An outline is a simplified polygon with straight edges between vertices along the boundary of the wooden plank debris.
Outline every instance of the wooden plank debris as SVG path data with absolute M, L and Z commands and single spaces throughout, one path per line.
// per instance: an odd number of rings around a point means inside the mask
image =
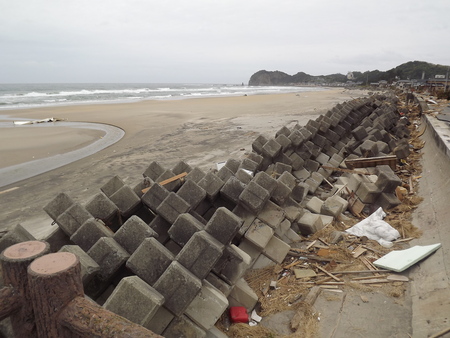
M 305 298 L 304 302 L 307 306 L 301 306 L 295 314 L 291 320 L 290 325 L 292 330 L 295 331 L 297 330 L 301 323 L 303 323 L 306 316 L 306 308 L 312 307 L 314 304 L 319 295 L 322 290 L 320 286 L 313 286 Z
M 155 182 L 162 186 L 164 185 L 183 178 L 187 175 L 187 172 L 184 172 L 180 174 L 172 177 L 168 179 L 164 180 L 160 182 Z M 142 190 L 141 190 L 144 194 L 151 188 L 149 187 Z
M 363 175 L 371 175 L 371 173 L 359 171 L 357 170 L 347 169 L 335 167 L 327 166 L 322 166 L 323 169 L 331 170 L 336 171 L 350 173 L 358 174 Z
M 316 264 L 316 268 L 317 268 L 321 271 L 328 275 L 328 276 L 332 278 L 336 281 L 338 282 L 342 282 L 343 281 L 326 270 L 321 267 L 317 265 Z
M 394 171 L 396 168 L 397 159 L 396 155 L 389 155 L 385 156 L 377 157 L 361 158 L 357 159 L 345 160 L 345 163 L 347 167 L 351 169 L 358 168 L 376 167 L 378 165 L 389 165 Z

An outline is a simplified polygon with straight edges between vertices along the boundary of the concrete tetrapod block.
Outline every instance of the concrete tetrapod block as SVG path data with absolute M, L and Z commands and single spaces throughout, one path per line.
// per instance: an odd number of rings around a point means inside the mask
M 206 336 L 206 332 L 194 323 L 186 316 L 182 315 L 184 316 L 177 317 L 171 321 L 171 322 L 162 334 L 166 338 L 194 337 L 198 338 L 202 338 Z
M 262 249 L 251 242 L 244 237 L 240 243 L 238 247 L 240 249 L 250 256 L 251 261 L 250 262 L 250 266 L 253 265 L 262 252 Z
M 93 217 L 85 208 L 78 203 L 74 203 L 56 219 L 56 222 L 61 229 L 63 230 L 66 235 L 70 237 L 73 233 L 79 229 L 83 223 L 87 221 L 88 219 Z
M 163 306 L 160 306 L 157 310 L 155 314 L 153 315 L 152 319 L 146 322 L 143 326 L 155 333 L 161 335 L 175 317 L 172 313 Z
M 172 224 L 176 221 L 177 218 L 180 214 L 188 212 L 190 208 L 189 204 L 184 200 L 173 192 L 170 192 L 165 199 L 164 199 L 156 210 L 156 212 L 168 222 Z
M 265 255 L 275 262 L 279 264 L 281 264 L 285 258 L 291 247 L 286 243 L 282 240 L 276 237 L 277 236 L 272 236 L 272 237 L 266 246 L 263 251 L 264 256 Z
M 102 221 L 90 218 L 75 232 L 74 232 L 70 238 L 71 241 L 81 247 L 86 252 L 102 237 L 112 237 L 114 234 L 110 229 L 106 227 Z
M 275 202 L 275 203 L 279 205 L 283 205 L 289 197 L 291 195 L 292 191 L 286 184 L 280 181 L 276 181 L 277 185 L 277 187 L 271 195 L 271 200 Z M 264 209 L 268 206 L 266 205 L 265 204 Z
M 239 240 L 243 237 L 245 233 L 251 225 L 256 217 L 255 215 L 244 207 L 240 205 L 237 205 L 233 210 L 233 214 L 234 214 L 238 217 L 243 220 L 243 224 L 240 227 L 237 234 L 236 234 L 235 238 Z
M 143 172 L 144 177 L 148 177 L 152 180 L 154 181 L 164 173 L 165 169 L 165 168 L 161 166 L 158 162 L 154 161 L 152 162 L 151 162 L 148 168 Z
M 252 180 L 246 187 L 239 197 L 239 201 L 246 207 L 251 211 L 257 214 L 261 211 L 268 200 L 269 200 L 270 196 L 269 192 L 261 186 Z
M 206 277 L 205 281 L 206 280 L 209 282 L 226 297 L 231 293 L 233 286 L 232 286 L 226 282 L 221 278 L 212 272 Z
M 230 306 L 243 306 L 248 310 L 246 311 L 251 311 L 255 306 L 258 301 L 258 297 L 245 280 L 242 277 L 236 284 L 233 289 L 228 298 Z
M 109 237 L 102 237 L 91 247 L 87 253 L 100 267 L 100 270 L 97 275 L 103 281 L 109 280 L 125 263 L 130 256 L 128 252 L 119 245 L 113 238 Z
M 158 238 L 158 234 L 141 219 L 137 216 L 133 215 L 126 221 L 114 235 L 113 238 L 131 255 L 139 246 L 145 238 L 153 237 Z
M 131 256 L 126 263 L 127 268 L 128 268 L 150 285 L 153 285 L 161 276 L 174 259 L 174 257 L 172 253 L 154 238 L 146 238 Z
M 150 188 L 141 198 L 142 202 L 149 208 L 155 213 L 157 209 L 164 199 L 169 195 L 169 191 L 165 188 L 157 183 L 154 183 Z
M 271 177 L 270 175 L 265 172 L 261 171 L 256 174 L 253 180 L 256 183 L 260 186 L 267 190 L 267 192 L 271 195 L 277 187 L 277 183 L 275 178 Z
M 259 213 L 257 217 L 266 224 L 270 226 L 271 228 L 276 229 L 277 229 L 285 217 L 285 213 L 283 208 L 280 207 L 274 203 L 270 201 L 268 201 L 265 206 L 263 210 Z
M 286 218 L 281 222 L 279 227 L 275 230 L 275 234 L 280 237 L 282 237 L 291 227 L 291 221 L 288 221 L 290 220 Z
M 164 306 L 177 316 L 181 316 L 191 302 L 197 295 L 200 291 L 202 286 L 201 281 L 197 277 L 184 267 L 178 261 L 173 261 L 157 281 L 154 285 L 154 288 L 160 292 L 165 298 L 165 302 Z
M 100 269 L 99 264 L 84 251 L 77 245 L 64 245 L 58 252 L 69 252 L 75 254 L 80 259 L 81 274 L 83 285 L 86 285 L 92 278 Z
M 337 220 L 340 215 L 340 214 L 346 210 L 348 206 L 348 201 L 337 195 L 333 195 L 325 200 L 319 213 L 326 215 L 332 216 Z
M 55 220 L 75 202 L 65 193 L 60 193 L 51 201 L 43 208 L 46 213 L 54 220 Z
M 269 139 L 262 147 L 262 155 L 265 157 L 273 159 L 275 157 L 281 152 L 282 148 L 282 146 L 272 138 L 273 139 Z
M 153 229 L 158 235 L 157 239 L 160 243 L 164 244 L 169 240 L 169 236 L 168 231 L 172 225 L 172 224 L 166 221 L 165 219 L 158 215 L 151 221 L 149 225 L 151 229 Z
M 96 218 L 103 220 L 106 223 L 111 220 L 118 215 L 119 209 L 105 194 L 101 192 L 95 195 L 85 206 L 86 210 Z
M 184 200 L 190 205 L 191 209 L 195 209 L 206 197 L 206 191 L 202 188 L 196 183 L 192 180 L 187 180 L 181 187 L 176 194 Z
M 245 238 L 260 249 L 264 249 L 267 244 L 270 240 L 274 233 L 274 230 L 269 226 L 260 220 L 256 218 L 255 220 L 246 233 Z
M 259 166 L 259 163 L 254 161 L 249 158 L 244 158 L 241 163 L 239 168 L 247 170 L 253 173 L 255 173 Z
M 248 184 L 253 178 L 252 174 L 247 170 L 240 168 L 240 170 L 239 168 L 234 176 L 244 184 Z
M 117 314 L 135 323 L 145 327 L 147 323 L 151 321 L 154 315 L 164 302 L 164 297 L 157 291 L 140 278 L 137 276 L 130 276 L 122 279 L 102 307 Z
M 388 165 L 377 166 L 378 175 L 378 179 L 375 183 L 377 187 L 382 191 L 380 192 L 389 193 L 394 193 L 397 187 L 401 185 L 402 181 Z
M 2 236 L 0 238 L 0 253 L 7 248 L 12 245 L 22 242 L 35 240 L 34 236 L 29 233 L 22 225 L 18 224 L 17 225 L 11 226 L 6 229 L 6 233 Z
M 204 279 L 222 255 L 224 245 L 218 241 L 204 230 L 196 232 L 178 254 L 175 259 L 193 274 L 200 279 Z
M 197 167 L 196 167 L 190 171 L 185 177 L 185 179 L 186 181 L 191 180 L 198 184 L 201 179 L 203 179 L 206 175 L 202 170 Z
M 192 170 L 191 166 L 187 163 L 185 161 L 181 160 L 173 167 L 172 172 L 176 175 L 178 175 L 184 173 L 184 172 L 188 173 Z
M 186 245 L 186 244 L 195 233 L 204 229 L 203 224 L 196 219 L 193 215 L 186 213 L 182 213 L 178 217 L 171 227 L 169 228 L 168 233 L 171 239 L 176 243 L 182 247 Z
M 231 241 L 236 234 L 243 223 L 243 220 L 238 217 L 225 207 L 219 207 L 214 213 L 206 225 L 205 230 L 222 244 L 226 245 L 231 242 Z
M 216 174 L 218 178 L 219 178 L 224 182 L 226 182 L 229 178 L 234 176 L 234 173 L 230 169 L 225 166 L 223 166 Z
M 186 317 L 187 316 L 195 323 L 205 330 L 208 330 L 213 327 L 216 322 L 227 308 L 229 303 L 226 297 L 210 283 L 203 279 L 201 290 L 188 307 L 185 312 Z
M 324 203 L 325 202 L 315 196 L 314 196 L 306 203 L 305 208 L 312 212 L 318 214 L 321 212 L 322 207 Z
M 104 194 L 110 198 L 112 195 L 125 185 L 125 182 L 117 175 L 112 178 L 100 188 L 100 189 Z
M 258 154 L 262 154 L 262 150 L 264 145 L 268 140 L 262 135 L 260 135 L 253 141 L 252 146 L 253 151 L 257 153 Z
M 131 214 L 140 206 L 141 200 L 135 192 L 134 192 L 129 186 L 125 185 L 119 189 L 113 194 L 110 196 L 110 200 L 118 207 L 119 211 L 123 216 L 127 217 Z
M 356 194 L 364 204 L 371 204 L 375 202 L 379 196 L 381 192 L 379 188 L 378 188 L 376 184 L 369 182 L 361 182 L 361 183 L 356 191 Z
M 307 235 L 312 234 L 322 229 L 323 228 L 323 224 L 320 215 L 307 212 L 300 217 L 300 218 L 297 222 L 299 228 L 302 234 L 303 235 Z
M 204 178 L 198 182 L 198 185 L 205 190 L 207 194 L 207 198 L 211 201 L 214 201 L 219 193 L 224 183 L 218 176 L 211 172 L 207 173 Z
M 237 178 L 233 176 L 229 178 L 221 189 L 220 194 L 223 198 L 228 200 L 235 204 L 239 204 L 239 198 L 240 194 L 244 191 L 246 185 Z
M 222 255 L 213 268 L 213 272 L 230 284 L 232 285 L 236 283 L 245 273 L 249 267 L 251 263 L 251 257 L 244 251 L 233 244 L 231 244 L 225 248 Z

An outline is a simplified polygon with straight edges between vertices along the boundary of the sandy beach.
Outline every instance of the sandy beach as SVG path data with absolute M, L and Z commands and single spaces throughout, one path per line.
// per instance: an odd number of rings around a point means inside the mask
M 57 117 L 68 121 L 91 122 L 113 125 L 123 129 L 125 134 L 120 141 L 94 154 L 61 167 L 1 188 L 0 192 L 2 228 L 20 223 L 36 236 L 41 237 L 50 230 L 52 221 L 42 209 L 50 201 L 60 192 L 64 192 L 80 203 L 86 203 L 110 177 L 117 175 L 132 186 L 141 180 L 143 172 L 152 161 L 157 161 L 168 169 L 183 159 L 193 167 L 197 166 L 206 171 L 215 167 L 215 163 L 232 158 L 243 158 L 251 149 L 251 143 L 260 133 L 271 138 L 283 125 L 304 124 L 341 102 L 368 95 L 363 91 L 334 88 L 315 92 L 179 100 L 165 101 L 146 101 L 124 104 L 77 105 L 18 110 L 2 111 L 3 120 L 11 123 L 11 119 L 41 119 L 49 117 Z M 41 158 L 51 162 L 53 156 L 84 147 L 105 135 L 102 131 L 65 127 L 59 127 L 57 122 L 50 127 L 41 128 L 37 127 L 2 128 L 0 135 L 1 168 Z

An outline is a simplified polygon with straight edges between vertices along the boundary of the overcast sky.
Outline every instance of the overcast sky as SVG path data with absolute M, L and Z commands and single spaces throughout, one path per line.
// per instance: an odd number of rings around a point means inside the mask
M 322 75 L 352 71 L 387 70 L 409 61 L 417 60 L 446 65 L 450 65 L 450 0 L 425 1 L 421 0 L 226 0 L 219 1 L 195 0 L 80 0 L 72 1 L 50 0 L 0 0 L 0 83 L 83 82 L 210 83 L 247 83 L 251 75 L 261 69 L 282 71 L 292 75 L 300 71 L 313 75 Z

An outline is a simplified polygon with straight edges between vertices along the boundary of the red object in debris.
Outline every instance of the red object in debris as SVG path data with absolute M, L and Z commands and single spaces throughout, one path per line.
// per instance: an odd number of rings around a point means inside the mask
M 248 323 L 249 321 L 249 317 L 247 313 L 247 311 L 245 307 L 236 306 L 234 307 L 230 307 L 230 312 L 231 322 L 234 323 Z

